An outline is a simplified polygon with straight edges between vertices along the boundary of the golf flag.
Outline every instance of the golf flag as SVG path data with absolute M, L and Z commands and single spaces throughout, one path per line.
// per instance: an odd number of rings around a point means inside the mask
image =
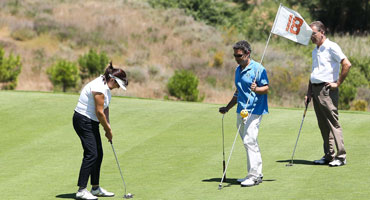
M 308 45 L 309 42 L 312 34 L 312 30 L 309 26 L 304 20 L 301 16 L 300 14 L 295 11 L 280 5 L 279 9 L 275 18 L 275 21 L 271 32 L 277 35 L 284 37 L 293 41 L 304 45 Z

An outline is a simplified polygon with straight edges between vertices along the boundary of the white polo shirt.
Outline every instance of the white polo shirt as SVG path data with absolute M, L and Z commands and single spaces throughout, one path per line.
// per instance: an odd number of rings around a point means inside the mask
M 99 92 L 103 94 L 104 96 L 104 109 L 108 107 L 111 100 L 111 92 L 107 84 L 104 84 L 102 75 L 87 84 L 82 90 L 79 99 L 78 103 L 75 109 L 75 111 L 95 121 L 99 122 L 99 121 L 96 115 L 95 108 L 95 101 L 92 92 Z
M 313 83 L 334 82 L 338 81 L 341 62 L 346 57 L 339 46 L 339 45 L 333 42 L 326 38 L 323 44 L 318 48 L 316 47 L 312 52 L 312 71 L 310 79 L 312 84 Z

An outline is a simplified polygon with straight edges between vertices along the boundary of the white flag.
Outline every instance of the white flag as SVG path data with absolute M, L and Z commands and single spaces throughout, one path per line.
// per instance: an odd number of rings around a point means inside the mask
M 275 18 L 275 21 L 271 32 L 275 34 L 286 38 L 296 42 L 304 45 L 308 45 L 309 42 L 312 34 L 312 30 L 309 26 L 304 20 L 301 16 L 300 14 L 295 11 L 280 5 L 279 9 Z

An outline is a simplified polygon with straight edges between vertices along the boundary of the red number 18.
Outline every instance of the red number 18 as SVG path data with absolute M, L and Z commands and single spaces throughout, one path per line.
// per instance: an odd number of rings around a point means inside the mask
M 291 15 L 289 16 L 288 25 L 287 23 L 286 31 L 288 31 L 296 35 L 298 35 L 300 31 L 300 29 L 303 24 L 303 20 L 301 18 L 297 17 L 294 17 L 293 19 L 293 15 Z

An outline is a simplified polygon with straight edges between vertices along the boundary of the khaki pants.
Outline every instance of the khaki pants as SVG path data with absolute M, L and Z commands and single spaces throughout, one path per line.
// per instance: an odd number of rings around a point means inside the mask
M 318 122 L 318 125 L 320 129 L 324 143 L 323 145 L 325 154 L 324 156 L 326 160 L 331 161 L 336 158 L 342 161 L 346 159 L 346 152 L 344 146 L 343 138 L 342 129 L 339 123 L 338 114 L 338 103 L 339 93 L 338 89 L 332 90 L 324 84 L 312 84 L 312 97 L 314 108 Z M 337 148 L 336 156 L 334 149 L 334 143 Z

